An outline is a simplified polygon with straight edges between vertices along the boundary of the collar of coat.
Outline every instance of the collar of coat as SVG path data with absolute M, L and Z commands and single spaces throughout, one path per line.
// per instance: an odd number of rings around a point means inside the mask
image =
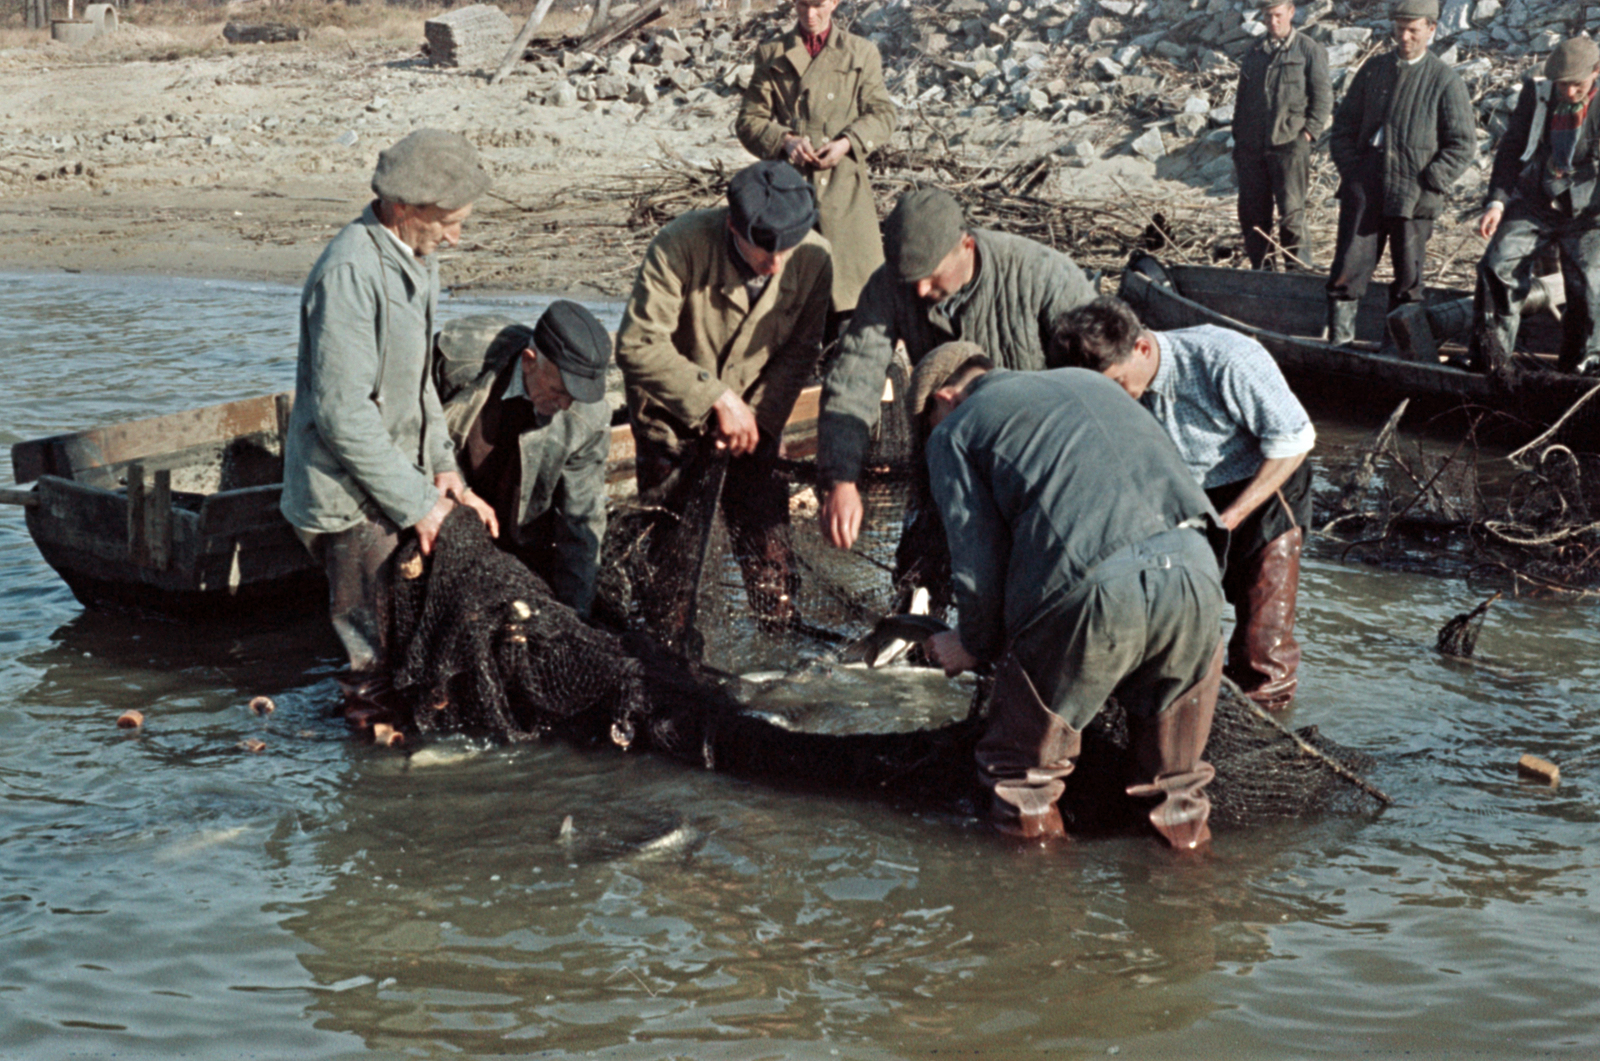
M 804 38 L 797 26 L 790 29 L 783 38 L 784 54 L 799 75 L 803 77 L 813 62 L 826 62 L 832 57 L 843 57 L 846 46 L 846 39 L 849 35 L 836 24 L 832 24 L 823 48 L 815 60 L 811 57 L 805 45 Z
M 369 230 L 369 234 L 381 257 L 398 263 L 402 274 L 412 286 L 413 291 L 419 289 L 429 281 L 429 271 L 430 259 L 420 259 L 413 253 L 405 253 L 407 249 L 394 232 L 383 225 L 377 214 L 377 199 L 368 204 L 359 221 Z
M 725 299 L 748 314 L 758 307 L 768 306 L 774 301 L 788 274 L 788 260 L 777 274 L 770 277 L 759 298 L 751 303 L 747 282 L 755 273 L 742 260 L 727 229 L 728 207 L 717 208 L 720 218 L 718 228 L 720 235 L 717 240 L 715 287 L 722 292 Z

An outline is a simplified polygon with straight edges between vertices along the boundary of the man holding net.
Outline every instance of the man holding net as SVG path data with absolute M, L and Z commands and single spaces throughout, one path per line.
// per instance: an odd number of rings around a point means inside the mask
M 817 200 L 809 184 L 789 163 L 770 159 L 748 167 L 730 181 L 727 207 L 690 212 L 667 224 L 651 242 L 635 281 L 616 343 L 637 451 L 636 475 L 641 495 L 660 497 L 690 457 L 695 441 L 708 433 L 729 457 L 721 504 L 753 609 L 764 627 L 781 628 L 793 621 L 797 581 L 789 539 L 788 490 L 775 473 L 783 427 L 801 390 L 815 369 L 832 294 L 833 272 L 829 243 L 814 230 Z
M 1220 617 L 1223 599 L 1215 558 L 1203 532 L 1218 516 L 1161 427 L 1112 381 L 1078 368 L 1027 374 L 990 368 L 990 361 L 955 345 L 934 351 L 919 365 L 913 381 L 913 406 L 928 428 L 927 459 L 933 492 L 947 531 L 960 627 L 929 638 L 924 650 L 952 676 L 986 661 L 997 665 L 986 730 L 976 749 L 980 778 L 991 794 L 991 815 L 1001 831 L 1030 840 L 1065 835 L 1057 801 L 1082 749 L 1082 731 L 1113 694 L 1126 710 L 1139 781 L 1126 790 L 1130 796 L 1160 800 L 1149 813 L 1153 826 L 1173 847 L 1191 851 L 1208 841 L 1210 804 L 1203 790 L 1215 773 L 1202 757 L 1215 709 L 1221 670 Z

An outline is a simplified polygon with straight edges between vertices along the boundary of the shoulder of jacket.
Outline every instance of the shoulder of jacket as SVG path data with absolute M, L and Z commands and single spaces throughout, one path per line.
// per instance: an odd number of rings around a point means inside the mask
M 706 235 L 725 227 L 728 207 L 714 207 L 705 209 L 690 211 L 666 223 L 658 232 L 652 243 L 667 247 L 692 245 L 704 239 Z
M 771 62 L 783 55 L 787 49 L 788 41 L 787 35 L 762 42 L 757 47 L 754 58 L 757 65 Z

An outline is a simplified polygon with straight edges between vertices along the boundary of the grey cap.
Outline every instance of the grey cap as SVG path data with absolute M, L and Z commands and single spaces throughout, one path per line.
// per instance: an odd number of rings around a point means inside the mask
M 420 129 L 380 153 L 371 183 L 372 192 L 385 201 L 414 205 L 434 205 L 449 212 L 467 206 L 489 189 L 492 180 L 480 166 L 477 152 L 471 143 L 458 133 L 436 129 Z
M 764 160 L 747 167 L 732 178 L 727 189 L 731 220 L 735 231 L 748 242 L 767 252 L 780 252 L 798 245 L 817 222 L 818 212 L 815 192 L 803 176 L 788 162 L 780 160 Z
M 1287 4 L 1294 4 L 1296 0 L 1254 0 L 1255 6 L 1260 9 L 1264 10 Z
M 1600 63 L 1600 46 L 1590 38 L 1576 37 L 1560 42 L 1553 51 L 1545 65 L 1545 76 L 1554 81 L 1582 81 L 1589 77 Z
M 916 366 L 911 379 L 912 414 L 915 419 L 921 417 L 933 392 L 946 385 L 961 368 L 975 357 L 986 357 L 984 349 L 975 343 L 963 341 L 952 341 L 931 349 Z
M 1391 15 L 1394 20 L 1426 19 L 1432 22 L 1437 22 L 1440 16 L 1440 8 L 1438 0 L 1396 0 Z
M 909 191 L 902 195 L 884 224 L 884 248 L 888 266 L 901 282 L 913 282 L 930 276 L 944 259 L 959 245 L 966 226 L 962 209 L 951 194 L 939 188 L 925 187 Z
M 572 301 L 560 300 L 551 304 L 536 324 L 533 333 L 533 345 L 556 365 L 568 392 L 575 401 L 591 403 L 605 399 L 605 378 L 612 354 L 612 340 L 602 324 L 584 307 Z

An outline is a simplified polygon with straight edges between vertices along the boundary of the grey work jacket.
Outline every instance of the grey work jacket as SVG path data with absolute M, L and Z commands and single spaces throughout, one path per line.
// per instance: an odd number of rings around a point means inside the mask
M 926 447 L 930 481 L 950 546 L 961 643 L 981 660 L 997 660 L 1010 638 L 1085 579 L 1099 563 L 1116 552 L 1195 519 L 1217 523 L 1215 510 L 1159 423 L 1115 383 L 1098 373 L 1073 368 L 1042 372 L 993 371 L 973 382 L 961 404 L 932 432 Z
M 318 533 L 338 533 L 380 513 L 402 528 L 422 521 L 439 499 L 433 476 L 458 470 L 429 368 L 438 285 L 436 260 L 412 256 L 383 228 L 371 206 L 336 235 L 316 262 L 302 290 L 295 400 L 284 448 L 284 484 L 280 509 L 295 527 Z
M 1548 202 L 1551 198 L 1544 188 L 1551 150 L 1549 134 L 1551 83 L 1542 78 L 1524 79 L 1518 101 L 1495 153 L 1488 200 L 1509 204 L 1513 197 Z M 1565 181 L 1573 214 L 1600 213 L 1600 200 L 1595 194 L 1600 172 L 1600 99 L 1590 105 L 1578 135 L 1572 176 Z
M 1422 219 L 1438 218 L 1446 193 L 1476 155 L 1475 111 L 1461 77 L 1430 51 L 1409 67 L 1392 51 L 1374 57 L 1362 66 L 1336 110 L 1330 135 L 1330 155 L 1341 177 L 1341 192 L 1355 182 L 1382 181 L 1383 216 Z M 1379 147 L 1371 144 L 1382 130 Z
M 1068 256 L 1027 238 L 974 228 L 978 259 L 977 273 L 967 287 L 952 297 L 956 306 L 953 317 L 917 296 L 914 284 L 899 282 L 886 266 L 877 270 L 865 289 L 835 359 L 824 380 L 819 431 L 818 473 L 825 483 L 857 481 L 877 418 L 895 343 L 903 342 L 913 365 L 936 346 L 957 339 L 975 343 L 1001 368 L 1032 370 L 1047 368 L 1046 352 L 1051 325 L 1057 316 L 1090 302 L 1097 292 L 1084 273 Z
M 1241 59 L 1233 125 L 1236 153 L 1256 152 L 1287 144 L 1306 133 L 1313 142 L 1328 125 L 1334 103 L 1326 50 L 1322 45 L 1296 29 L 1282 47 L 1272 49 L 1264 38 L 1251 47 Z

